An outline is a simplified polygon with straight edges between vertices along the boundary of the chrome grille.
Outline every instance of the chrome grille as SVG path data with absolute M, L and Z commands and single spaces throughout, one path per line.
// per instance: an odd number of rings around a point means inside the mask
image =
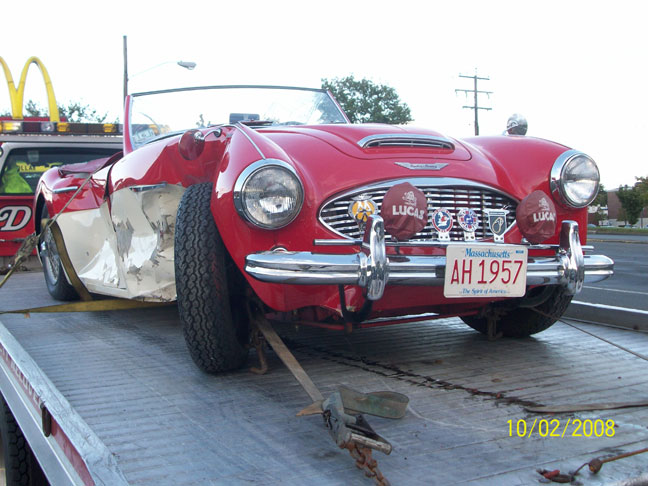
M 362 238 L 362 231 L 347 211 L 354 197 L 362 196 L 371 198 L 377 206 L 377 214 L 380 214 L 383 198 L 390 187 L 402 182 L 409 182 L 423 192 L 427 198 L 428 220 L 426 227 L 409 241 L 437 241 L 437 233 L 431 222 L 432 213 L 438 208 L 445 208 L 453 215 L 454 223 L 450 235 L 452 241 L 464 241 L 464 232 L 458 224 L 456 217 L 460 209 L 469 208 L 475 211 L 479 218 L 479 226 L 475 232 L 476 241 L 492 238 L 492 233 L 489 229 L 485 210 L 508 208 L 507 221 L 509 229 L 515 221 L 516 200 L 492 188 L 465 181 L 453 179 L 425 179 L 425 183 L 415 180 L 409 179 L 388 182 L 380 185 L 373 185 L 342 195 L 327 202 L 320 211 L 320 222 L 342 236 L 354 239 Z M 389 234 L 386 241 L 394 241 Z

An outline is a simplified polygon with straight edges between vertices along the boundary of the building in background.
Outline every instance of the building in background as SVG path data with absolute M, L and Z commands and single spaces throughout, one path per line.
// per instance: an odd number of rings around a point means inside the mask
M 617 194 L 618 189 L 608 190 L 607 220 L 610 226 L 617 226 L 615 227 L 625 226 L 627 223 L 624 210 L 623 209 Z M 648 207 L 644 207 L 641 212 L 636 227 L 643 228 L 648 228 Z

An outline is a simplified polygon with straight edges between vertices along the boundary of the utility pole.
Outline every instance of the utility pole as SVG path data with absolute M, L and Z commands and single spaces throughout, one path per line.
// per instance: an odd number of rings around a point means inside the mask
M 468 89 L 455 89 L 455 92 L 463 92 L 467 96 L 471 91 L 474 95 L 474 106 L 468 106 L 464 105 L 463 108 L 474 109 L 474 121 L 475 135 L 479 135 L 478 112 L 480 110 L 490 110 L 493 108 L 487 107 L 480 107 L 478 103 L 478 94 L 482 93 L 489 96 L 493 93 L 489 91 L 481 91 L 477 89 L 478 80 L 491 80 L 487 77 L 480 77 L 476 74 L 472 76 L 464 75 L 459 74 L 459 77 L 473 79 L 474 83 L 474 88 L 470 90 Z

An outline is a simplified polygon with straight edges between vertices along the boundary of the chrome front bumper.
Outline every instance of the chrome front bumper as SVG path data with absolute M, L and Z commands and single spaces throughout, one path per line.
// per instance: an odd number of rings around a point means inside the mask
M 377 300 L 381 298 L 387 283 L 395 285 L 412 285 L 443 286 L 446 266 L 446 256 L 437 256 L 387 255 L 383 219 L 374 215 L 367 224 L 362 245 L 362 251 L 352 254 L 323 254 L 308 252 L 290 252 L 283 250 L 270 251 L 247 255 L 245 271 L 258 280 L 275 283 L 315 285 L 357 285 L 365 288 L 368 300 Z M 596 282 L 610 277 L 613 273 L 614 261 L 603 255 L 583 255 L 578 233 L 578 224 L 573 221 L 563 221 L 561 228 L 559 245 L 550 247 L 557 251 L 552 257 L 529 257 L 527 269 L 527 285 L 563 285 L 571 296 L 581 291 L 584 282 Z

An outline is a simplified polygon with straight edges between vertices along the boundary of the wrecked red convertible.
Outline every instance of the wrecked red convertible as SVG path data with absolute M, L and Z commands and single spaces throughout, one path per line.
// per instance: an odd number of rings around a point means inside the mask
M 523 337 L 545 330 L 557 320 L 586 281 L 599 281 L 613 274 L 613 262 L 605 256 L 585 254 L 587 208 L 600 187 L 598 168 L 589 156 L 556 143 L 523 136 L 478 137 L 458 140 L 430 130 L 377 124 L 353 125 L 327 91 L 285 87 L 215 86 L 134 94 L 127 98 L 123 154 L 79 166 L 54 168 L 42 176 L 36 196 L 36 212 L 44 220 L 62 211 L 57 220 L 65 246 L 57 246 L 49 228 L 42 233 L 39 249 L 49 290 L 56 299 L 71 300 L 78 296 L 69 273 L 74 272 L 88 292 L 129 299 L 177 302 L 189 350 L 198 367 L 212 373 L 241 367 L 248 355 L 251 319 L 261 314 L 270 319 L 343 331 L 455 315 L 482 334 Z M 68 253 L 73 269 L 61 265 L 61 251 Z

